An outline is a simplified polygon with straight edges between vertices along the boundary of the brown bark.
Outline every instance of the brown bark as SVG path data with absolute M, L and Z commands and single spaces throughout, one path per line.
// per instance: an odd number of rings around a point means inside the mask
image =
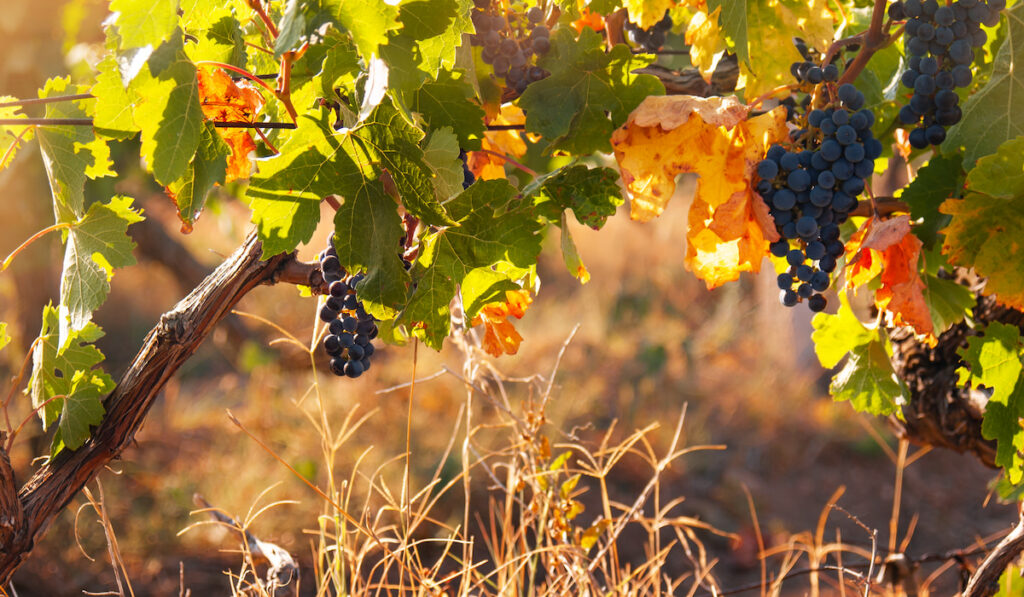
M 9 498 L 14 486 L 13 474 L 5 458 L 0 459 L 0 586 L 6 585 L 19 565 L 23 562 L 52 521 L 79 491 L 128 446 L 141 426 L 156 397 L 173 374 L 187 361 L 213 329 L 247 293 L 260 284 L 272 284 L 279 281 L 279 273 L 287 269 L 291 280 L 302 278 L 296 269 L 302 269 L 310 281 L 319 275 L 307 264 L 295 265 L 294 255 L 281 254 L 261 262 L 262 247 L 254 230 L 246 238 L 242 245 L 173 309 L 165 314 L 146 337 L 142 347 L 114 390 L 105 400 L 106 416 L 90 440 L 77 450 L 63 452 L 53 461 L 41 467 L 18 492 L 16 501 Z
M 1022 511 L 1017 524 L 1011 531 L 993 550 L 986 558 L 971 577 L 963 593 L 963 597 L 988 597 L 999 591 L 999 580 L 1006 568 L 1024 552 L 1024 511 Z
M 917 341 L 912 333 L 904 329 L 895 330 L 891 334 L 894 350 L 893 361 L 897 374 L 909 389 L 910 399 L 903 409 L 904 420 L 890 417 L 890 422 L 898 434 L 917 444 L 952 449 L 961 453 L 972 453 L 987 466 L 995 468 L 995 442 L 983 437 L 981 432 L 982 418 L 987 397 L 979 390 L 958 387 L 956 370 L 963 364 L 957 351 L 966 344 L 967 337 L 977 335 L 976 329 L 988 322 L 998 321 L 1019 326 L 1024 325 L 1024 313 L 997 305 L 991 297 L 979 296 L 971 318 L 975 325 L 970 325 L 965 321 L 958 323 L 939 336 L 934 347 Z M 960 270 L 958 280 L 979 294 L 984 282 Z

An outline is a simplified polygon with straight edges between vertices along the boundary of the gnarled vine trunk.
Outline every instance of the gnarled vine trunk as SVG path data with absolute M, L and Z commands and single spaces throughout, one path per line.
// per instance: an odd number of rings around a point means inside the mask
M 995 468 L 996 442 L 984 438 L 981 431 L 982 417 L 987 398 L 983 391 L 958 387 L 956 370 L 962 363 L 956 351 L 966 345 L 967 337 L 979 334 L 975 328 L 983 328 L 986 323 L 996 321 L 1013 325 L 1024 329 L 1024 312 L 997 304 L 992 297 L 979 296 L 971 318 L 974 323 L 974 328 L 963 320 L 939 336 L 934 347 L 918 341 L 907 329 L 898 329 L 891 334 L 894 350 L 893 361 L 897 374 L 910 390 L 910 401 L 903 409 L 904 420 L 890 417 L 890 422 L 898 434 L 917 444 L 951 449 L 961 453 L 971 453 L 987 466 Z M 977 292 L 981 290 L 983 282 L 960 272 L 959 278 Z
M 86 443 L 75 451 L 63 451 L 57 458 L 41 467 L 19 491 L 6 454 L 0 453 L 0 585 L 6 585 L 52 521 L 79 491 L 127 447 L 142 424 L 156 397 L 170 378 L 193 354 L 212 330 L 246 294 L 258 285 L 276 283 L 283 275 L 291 281 L 296 281 L 296 262 L 293 255 L 281 254 L 261 262 L 262 247 L 253 230 L 238 249 L 174 308 L 164 315 L 146 337 L 142 347 L 114 390 L 105 400 L 106 413 L 103 421 Z M 314 274 L 310 269 L 307 275 L 312 282 Z

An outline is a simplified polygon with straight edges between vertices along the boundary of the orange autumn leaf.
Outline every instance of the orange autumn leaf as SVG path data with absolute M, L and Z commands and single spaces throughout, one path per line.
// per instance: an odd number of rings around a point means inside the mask
M 502 302 L 489 303 L 483 307 L 478 315 L 472 320 L 471 325 L 475 326 L 483 323 L 485 332 L 483 342 L 484 351 L 496 358 L 504 354 L 515 355 L 523 339 L 512 323 L 508 321 L 508 317 L 522 318 L 526 310 L 532 302 L 529 291 L 523 290 L 517 291 L 506 291 L 506 300 Z
M 917 270 L 922 242 L 911 232 L 909 216 L 901 215 L 880 222 L 871 217 L 852 237 L 846 247 L 847 260 L 846 277 L 846 288 L 856 288 L 868 283 L 876 277 L 880 278 L 880 286 L 875 293 L 875 304 L 878 309 L 889 313 L 894 325 L 910 325 L 917 333 L 930 335 L 934 330 L 930 312 L 923 293 L 925 286 Z
M 200 67 L 197 71 L 201 107 L 205 118 L 215 122 L 253 122 L 264 105 L 263 97 L 255 86 L 244 80 L 236 82 L 222 70 L 216 69 L 210 70 Z M 253 138 L 246 129 L 221 129 L 217 131 L 231 149 L 226 175 L 226 182 L 248 178 L 252 168 L 249 156 L 256 148 Z
M 520 157 L 526 153 L 527 147 L 520 130 L 499 130 L 497 131 L 487 131 L 481 142 L 482 148 L 502 155 L 508 155 L 514 158 Z M 470 151 L 467 156 L 467 166 L 478 180 L 505 179 L 505 160 L 498 156 L 480 151 Z M 502 125 L 525 125 L 525 114 L 519 107 L 511 104 L 507 104 L 502 106 L 499 112 L 492 118 L 485 118 L 487 124 Z
M 603 16 L 599 13 L 590 11 L 586 6 L 580 7 L 580 18 L 571 23 L 572 27 L 576 30 L 577 34 L 582 33 L 583 29 L 588 27 L 599 33 L 604 31 L 605 25 Z
M 711 289 L 738 278 L 742 271 L 758 272 L 770 242 L 779 238 L 767 206 L 752 187 L 753 172 L 769 146 L 787 137 L 785 108 L 781 107 L 749 119 L 748 109 L 734 97 L 705 98 L 677 95 L 649 97 L 631 114 L 626 124 L 613 133 L 611 140 L 631 205 L 631 216 L 634 220 L 647 221 L 661 214 L 676 188 L 675 177 L 681 173 L 697 173 L 700 177 L 689 215 L 685 265 Z

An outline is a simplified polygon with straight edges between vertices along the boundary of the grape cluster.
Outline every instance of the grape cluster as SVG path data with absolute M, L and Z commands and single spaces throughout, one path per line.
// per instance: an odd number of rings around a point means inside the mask
M 331 357 L 330 369 L 336 376 L 358 377 L 370 367 L 370 358 L 376 350 L 371 342 L 378 334 L 376 319 L 365 311 L 362 302 L 356 297 L 356 287 L 364 278 L 363 274 L 348 275 L 340 263 L 332 243 L 331 247 L 320 254 L 319 260 L 324 279 L 328 286 L 328 298 L 319 313 L 320 319 L 329 325 L 329 332 L 323 342 L 324 351 Z
M 773 144 L 756 168 L 759 179 L 756 189 L 770 207 L 771 215 L 782 238 L 770 245 L 771 254 L 787 260 L 791 268 L 777 276 L 781 303 L 791 307 L 806 299 L 811 310 L 817 313 L 826 307 L 826 298 L 820 294 L 830 286 L 830 276 L 844 250 L 839 227 L 858 204 L 858 197 L 865 189 L 865 180 L 873 173 L 874 161 L 882 152 L 882 144 L 874 138 L 871 129 L 874 119 L 872 112 L 863 108 L 864 96 L 851 83 L 838 87 L 837 101 L 823 109 L 815 109 L 806 114 L 806 127 L 792 132 L 789 146 Z
M 902 84 L 913 91 L 910 102 L 901 108 L 898 117 L 903 125 L 919 125 L 910 132 L 909 141 L 912 146 L 919 149 L 942 143 L 946 136 L 946 128 L 960 121 L 962 114 L 955 88 L 968 86 L 973 78 L 971 64 L 974 58 L 974 49 L 985 45 L 986 34 L 981 25 L 992 26 L 998 23 L 1001 11 L 1006 5 L 1005 0 L 957 0 L 953 3 L 940 5 L 936 0 L 901 0 L 890 5 L 889 16 L 895 20 L 905 19 L 905 41 L 909 67 L 901 76 Z
M 477 32 L 470 37 L 471 45 L 482 47 L 481 59 L 492 66 L 495 76 L 505 80 L 506 85 L 520 95 L 530 83 L 546 78 L 550 73 L 540 67 L 530 63 L 533 56 L 542 56 L 550 50 L 550 30 L 544 22 L 544 11 L 536 6 L 521 14 L 511 9 L 506 15 L 493 7 L 491 0 L 474 0 L 475 8 L 470 16 Z
M 626 21 L 625 28 L 628 40 L 634 45 L 638 46 L 647 52 L 655 53 L 665 45 L 667 33 L 672 29 L 673 22 L 667 11 L 662 19 L 649 29 L 645 30 L 628 20 Z
M 800 38 L 793 38 L 794 45 L 805 60 L 793 63 L 790 68 L 791 73 L 799 83 L 807 83 L 815 85 L 825 82 L 836 82 L 840 75 L 838 65 L 831 63 L 819 67 L 819 56 Z

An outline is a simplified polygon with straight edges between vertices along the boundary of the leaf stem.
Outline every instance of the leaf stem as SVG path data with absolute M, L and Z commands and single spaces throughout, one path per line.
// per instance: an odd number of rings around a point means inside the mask
M 34 242 L 49 233 L 58 230 L 69 228 L 73 225 L 69 223 L 64 222 L 49 226 L 37 232 L 22 243 L 10 254 L 6 257 L 0 266 L 0 272 L 5 271 L 10 265 L 17 255 L 19 254 Z
M 8 161 L 11 157 L 28 131 L 34 128 L 33 126 L 26 126 L 15 138 L 10 147 L 5 152 L 2 158 L 0 158 L 0 171 L 7 167 Z
M 26 416 L 15 430 L 11 434 L 8 438 L 5 447 L 6 452 L 10 452 L 15 439 L 25 425 L 37 414 L 39 410 L 43 408 L 51 402 L 59 398 L 67 398 L 67 396 L 63 394 L 59 394 L 51 397 L 36 407 Z
M 482 149 L 476 150 L 476 151 L 494 156 L 504 160 L 513 166 L 535 178 L 539 176 L 537 172 L 522 164 L 516 160 L 502 153 L 487 149 Z
M 36 347 L 43 338 L 42 336 L 38 336 L 30 346 L 26 354 L 17 376 L 13 381 L 10 389 L 2 405 L 6 424 L 6 428 L 8 433 L 12 432 L 9 411 L 9 406 L 12 401 L 15 394 L 26 374 Z
M 273 21 L 266 12 L 263 7 L 260 0 L 247 0 L 247 3 L 253 10 L 267 28 L 272 37 L 276 40 L 279 34 L 279 33 Z
M 264 88 L 270 93 L 274 93 L 274 89 L 271 87 L 262 79 L 242 68 L 225 63 L 214 61 L 196 61 L 195 65 L 208 65 L 217 67 L 226 70 L 234 72 L 258 84 Z
M 883 28 L 884 19 L 888 0 L 875 0 L 870 25 L 864 38 L 864 43 L 853 62 L 844 72 L 837 82 L 838 85 L 853 82 L 863 70 L 870 59 L 876 51 L 884 47 L 892 41 Z

